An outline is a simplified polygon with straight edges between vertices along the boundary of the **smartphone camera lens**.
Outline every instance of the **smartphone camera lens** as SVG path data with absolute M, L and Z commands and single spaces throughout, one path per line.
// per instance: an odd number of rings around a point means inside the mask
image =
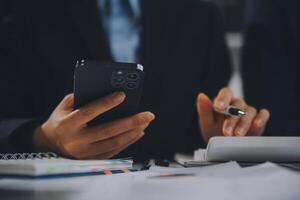
M 120 84 L 124 82 L 125 81 L 123 77 L 119 76 L 121 77 L 115 77 L 114 80 L 115 83 Z
M 137 80 L 139 77 L 137 73 L 128 73 L 126 77 L 128 78 L 126 79 L 133 80 Z
M 119 88 L 123 87 L 122 86 L 122 84 L 114 84 L 114 87 Z
M 115 76 L 113 77 L 112 78 L 112 82 L 111 82 L 113 86 L 118 88 L 122 87 L 122 86 L 125 82 L 125 78 L 122 76 Z
M 131 89 L 136 89 L 138 85 L 136 84 L 138 83 L 132 82 L 127 82 L 125 85 L 126 89 L 133 90 Z

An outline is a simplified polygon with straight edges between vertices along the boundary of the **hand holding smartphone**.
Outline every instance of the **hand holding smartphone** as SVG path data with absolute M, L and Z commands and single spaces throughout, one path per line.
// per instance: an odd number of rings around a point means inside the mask
M 58 105 L 53 111 L 49 118 L 40 126 L 34 132 L 33 143 L 36 149 L 43 151 L 49 151 L 59 153 L 57 154 L 75 159 L 108 159 L 118 154 L 132 144 L 141 139 L 144 135 L 144 131 L 154 119 L 156 117 L 150 112 L 143 112 L 137 113 L 143 85 L 144 76 L 142 66 L 137 64 L 111 63 L 102 63 L 90 61 L 81 61 L 77 63 L 74 78 L 74 94 L 67 95 Z

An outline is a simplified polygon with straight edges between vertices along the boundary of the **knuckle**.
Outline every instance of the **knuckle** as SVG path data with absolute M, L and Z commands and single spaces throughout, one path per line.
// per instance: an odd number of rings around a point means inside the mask
M 92 109 L 90 107 L 87 107 L 79 109 L 79 115 L 84 116 L 85 117 L 86 116 L 90 116 L 92 113 Z

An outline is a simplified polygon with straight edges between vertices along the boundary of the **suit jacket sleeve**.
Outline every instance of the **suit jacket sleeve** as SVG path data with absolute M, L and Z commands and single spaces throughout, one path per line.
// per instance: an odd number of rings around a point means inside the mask
M 33 152 L 32 138 L 35 128 L 42 123 L 43 120 L 37 119 L 32 112 L 33 108 L 32 106 L 34 103 L 33 99 L 27 96 L 34 96 L 33 91 L 30 91 L 30 87 L 22 81 L 22 78 L 18 76 L 18 71 L 14 66 L 15 63 L 11 61 L 17 58 L 10 57 L 14 59 L 10 59 L 5 62 L 2 60 L 1 68 L 2 72 L 0 76 L 0 89 L 1 93 L 0 104 L 0 152 Z M 0 52 L 1 56 L 4 52 Z M 28 113 L 32 113 L 32 114 L 28 115 Z M 14 77 L 18 77 L 17 79 Z
M 2 6 L 0 12 L 0 61 L 1 59 L 0 68 L 1 66 L 0 80 L 0 152 L 29 152 L 34 151 L 32 147 L 32 140 L 33 130 L 42 122 L 35 118 L 34 114 L 28 115 L 33 109 L 35 90 L 32 83 L 30 85 L 28 79 L 32 79 L 32 77 L 28 76 L 30 72 L 29 68 L 25 66 L 27 64 L 19 53 L 20 44 L 16 28 L 13 20 L 14 18 L 7 6 Z

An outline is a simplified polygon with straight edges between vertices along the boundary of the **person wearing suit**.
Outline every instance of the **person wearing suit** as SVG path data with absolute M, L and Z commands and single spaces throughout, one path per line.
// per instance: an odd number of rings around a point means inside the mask
M 246 100 L 257 108 L 263 107 L 267 107 L 272 114 L 268 127 L 268 133 L 279 136 L 298 136 L 300 128 L 299 123 L 300 105 L 299 107 L 300 97 L 299 89 L 300 81 L 300 73 L 299 69 L 300 63 L 300 29 L 299 25 L 300 15 L 298 11 L 300 7 L 300 2 L 295 0 L 282 1 L 276 0 L 267 0 L 263 1 L 255 0 L 250 0 L 245 2 L 245 20 L 244 24 L 245 42 L 243 56 L 243 75 L 245 95 Z
M 91 158 L 109 158 L 115 155 L 122 156 L 132 156 L 138 159 L 157 158 L 171 158 L 175 152 L 190 152 L 206 144 L 210 137 L 218 135 L 262 135 L 270 114 L 264 109 L 258 112 L 241 99 L 236 99 L 230 90 L 226 86 L 231 73 L 229 58 L 224 39 L 222 21 L 218 11 L 213 4 L 195 0 L 151 0 L 116 0 L 108 1 L 58 0 L 46 1 L 30 0 L 28 1 L 18 1 L 14 7 L 16 11 L 15 22 L 18 28 L 22 48 L 19 52 L 23 59 L 22 65 L 17 66 L 20 76 L 15 80 L 17 70 L 9 66 L 6 86 L 1 103 L 1 129 L 6 132 L 7 138 L 16 151 L 53 151 L 65 156 L 82 159 Z M 72 92 L 74 65 L 76 61 L 81 59 L 111 62 L 139 62 L 144 66 L 146 74 L 143 93 L 138 115 L 93 127 L 87 127 L 86 122 L 121 103 L 125 97 L 123 92 L 116 93 L 95 101 L 77 110 L 73 110 L 73 97 Z M 227 117 L 223 114 L 229 104 L 245 109 L 249 113 L 245 118 Z M 213 102 L 209 97 L 217 96 Z M 18 87 L 17 91 L 11 90 Z

